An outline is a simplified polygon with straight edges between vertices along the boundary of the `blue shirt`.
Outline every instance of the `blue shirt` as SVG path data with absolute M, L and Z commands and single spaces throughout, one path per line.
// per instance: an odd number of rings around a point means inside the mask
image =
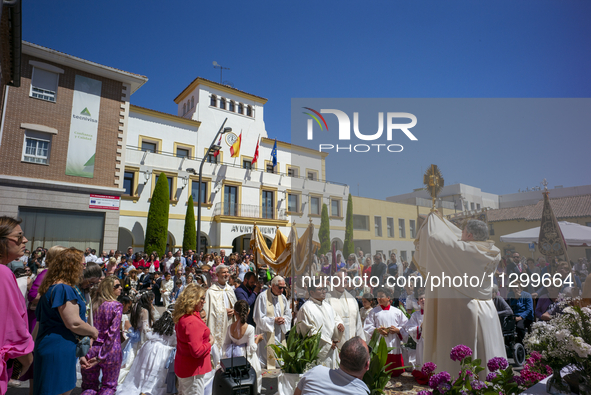
M 511 297 L 509 299 L 509 304 L 512 309 L 514 314 L 521 317 L 525 319 L 534 320 L 533 303 L 532 297 L 528 292 L 522 291 L 521 293 L 521 297 L 516 299 L 517 298 Z
M 323 366 L 316 366 L 304 374 L 297 386 L 302 392 L 302 394 L 311 395 L 323 395 L 327 394 L 336 395 L 354 395 L 370 394 L 369 388 L 363 381 L 344 372 L 340 368 L 332 370 Z

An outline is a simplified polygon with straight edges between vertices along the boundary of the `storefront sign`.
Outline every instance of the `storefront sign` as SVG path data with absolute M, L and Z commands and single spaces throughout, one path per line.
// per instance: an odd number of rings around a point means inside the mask
M 245 225 L 233 225 L 230 232 L 247 233 L 251 234 L 253 230 L 253 226 Z M 262 232 L 260 233 L 265 234 L 274 235 L 277 228 L 273 227 L 260 227 L 259 225 L 258 229 Z
M 118 196 L 103 195 L 91 194 L 89 202 L 89 208 L 96 209 L 119 210 L 120 204 L 120 197 Z
M 97 138 L 98 128 L 98 120 L 100 108 L 100 103 L 102 82 L 78 75 L 76 75 L 73 95 L 72 112 L 66 168 L 66 175 L 93 178 Z

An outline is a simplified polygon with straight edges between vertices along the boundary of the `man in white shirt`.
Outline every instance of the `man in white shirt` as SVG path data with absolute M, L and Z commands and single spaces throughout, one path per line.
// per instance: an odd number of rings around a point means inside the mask
M 168 252 L 165 258 L 163 259 L 164 263 L 164 272 L 171 272 L 171 269 L 175 260 L 175 257 L 173 257 L 172 251 L 168 251 Z
M 370 362 L 370 353 L 367 345 L 365 341 L 358 337 L 354 337 L 343 344 L 340 354 L 340 365 L 338 369 L 331 370 L 323 366 L 317 366 L 305 373 L 299 382 L 293 395 L 348 395 L 353 394 L 358 395 L 365 394 L 369 394 L 369 389 L 363 381 L 364 374 L 369 370 Z
M 253 318 L 256 324 L 256 334 L 264 334 L 263 338 L 259 344 L 257 349 L 257 353 L 262 366 L 268 369 L 275 369 L 276 365 L 275 360 L 275 356 L 271 348 L 266 348 L 270 344 L 281 344 L 290 328 L 291 324 L 292 312 L 286 297 L 282 294 L 286 287 L 285 279 L 280 276 L 276 276 L 272 280 L 270 288 L 260 293 L 255 302 L 254 309 Z
M 336 278 L 334 282 L 337 286 L 335 286 L 330 294 L 329 302 L 335 311 L 342 319 L 345 329 L 342 339 L 338 346 L 339 350 L 344 343 L 353 337 L 358 336 L 365 341 L 365 333 L 363 329 L 363 325 L 360 317 L 358 304 L 355 298 L 345 289 L 345 285 L 350 284 L 351 280 L 345 272 L 341 271 L 335 274 Z
M 235 319 L 233 307 L 237 300 L 234 291 L 227 282 L 229 278 L 229 270 L 227 266 L 222 264 L 216 267 L 216 273 L 218 277 L 218 282 L 212 284 L 205 294 L 205 301 L 204 308 L 206 316 L 206 323 L 215 338 L 215 344 L 221 352 L 222 346 L 225 339 L 228 326 L 233 323 Z
M 317 362 L 329 368 L 337 368 L 339 361 L 338 354 L 336 350 L 337 346 L 341 339 L 345 330 L 342 320 L 329 303 L 325 299 L 328 290 L 325 286 L 316 288 L 314 284 L 310 284 L 309 291 L 310 297 L 308 301 L 304 303 L 298 313 L 296 326 L 298 333 L 309 336 L 321 331 L 320 349 Z

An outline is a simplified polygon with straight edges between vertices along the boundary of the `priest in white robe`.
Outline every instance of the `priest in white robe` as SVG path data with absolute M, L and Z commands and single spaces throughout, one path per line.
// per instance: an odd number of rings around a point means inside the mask
M 233 288 L 227 282 L 229 278 L 229 268 L 223 264 L 216 267 L 216 273 L 218 278 L 218 282 L 212 284 L 205 294 L 205 301 L 204 308 L 206 316 L 206 321 L 207 325 L 215 339 L 215 346 L 221 351 L 228 327 L 235 320 L 233 307 L 237 300 Z
M 278 368 L 277 367 L 274 351 L 267 345 L 274 344 L 279 345 L 285 340 L 285 336 L 291 327 L 292 313 L 290 306 L 286 297 L 283 295 L 286 285 L 284 278 L 280 276 L 275 276 L 271 282 L 271 287 L 259 294 L 254 305 L 254 309 L 253 318 L 256 324 L 256 335 L 263 334 L 263 338 L 258 345 L 257 354 L 263 368 L 272 369 Z
M 354 337 L 358 336 L 365 341 L 365 334 L 360 316 L 358 301 L 347 291 L 345 286 L 351 285 L 351 279 L 346 272 L 340 271 L 335 274 L 334 282 L 330 283 L 335 285 L 328 300 L 334 310 L 342 319 L 345 329 L 341 341 L 337 344 L 339 351 L 345 342 Z
M 488 237 L 488 227 L 483 221 L 469 220 L 462 231 L 450 222 L 442 218 L 438 212 L 432 212 L 421 228 L 415 242 L 416 249 L 414 259 L 423 277 L 430 276 L 429 283 L 425 284 L 426 294 L 424 321 L 424 343 L 423 362 L 435 362 L 438 371 L 458 372 L 460 363 L 450 359 L 450 350 L 460 343 L 469 347 L 473 350 L 472 359 L 481 359 L 485 370 L 479 374 L 482 381 L 488 372 L 486 362 L 493 357 L 506 357 L 506 353 L 499 318 L 492 300 L 492 285 L 491 275 L 495 272 L 501 257 L 500 251 Z M 442 281 L 437 288 L 432 280 L 437 276 Z M 448 278 L 456 280 L 456 284 L 449 284 Z M 460 285 L 458 278 L 463 278 Z
M 302 306 L 298 313 L 296 326 L 298 333 L 305 335 L 313 335 L 321 331 L 320 350 L 318 356 L 318 364 L 333 369 L 339 368 L 339 359 L 337 347 L 342 338 L 345 329 L 342 320 L 329 303 L 325 300 L 328 289 L 325 287 L 321 288 L 317 288 L 312 285 L 308 289 L 310 297 Z

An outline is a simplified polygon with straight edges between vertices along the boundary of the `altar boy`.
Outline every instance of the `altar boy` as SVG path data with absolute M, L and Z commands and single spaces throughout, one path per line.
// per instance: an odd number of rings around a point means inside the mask
M 416 359 L 415 368 L 412 373 L 413 376 L 418 383 L 424 385 L 428 383 L 428 376 L 422 373 L 421 369 L 424 363 L 423 358 L 424 339 L 422 335 L 423 329 L 424 306 L 425 302 L 425 293 L 424 288 L 416 288 L 414 294 L 414 295 L 418 302 L 420 309 L 412 314 L 409 320 L 403 327 L 401 331 L 404 339 L 406 341 L 409 335 L 416 343 Z
M 379 304 L 369 312 L 364 325 L 364 330 L 371 337 L 376 330 L 385 340 L 388 347 L 393 347 L 388 356 L 386 365 L 392 363 L 388 369 L 393 377 L 399 376 L 403 373 L 403 369 L 391 370 L 395 368 L 404 366 L 402 355 L 401 344 L 402 336 L 401 329 L 408 320 L 401 310 L 395 307 L 391 306 L 392 298 L 392 294 L 390 290 L 385 288 L 380 288 L 377 292 L 377 300 Z

